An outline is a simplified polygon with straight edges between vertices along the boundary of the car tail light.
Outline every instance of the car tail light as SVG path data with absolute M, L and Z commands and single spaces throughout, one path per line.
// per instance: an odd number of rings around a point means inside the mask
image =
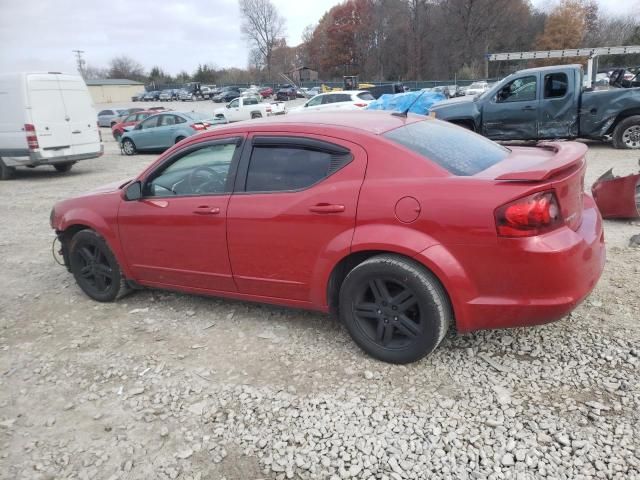
M 266 111 L 267 113 L 271 113 L 272 111 L 271 107 L 266 107 Z
M 35 150 L 39 149 L 39 145 L 34 125 L 30 124 L 25 124 L 24 129 L 26 133 L 26 137 L 29 150 Z
M 537 193 L 518 199 L 500 207 L 495 211 L 495 216 L 498 235 L 508 237 L 521 237 L 534 236 L 554 229 L 563 224 L 559 206 L 555 194 L 551 191 Z
M 191 123 L 191 128 L 197 131 L 201 131 L 206 129 L 205 125 L 201 123 L 193 123 L 192 125 Z
M 365 103 L 354 103 L 354 106 L 359 107 L 365 107 L 368 105 Z

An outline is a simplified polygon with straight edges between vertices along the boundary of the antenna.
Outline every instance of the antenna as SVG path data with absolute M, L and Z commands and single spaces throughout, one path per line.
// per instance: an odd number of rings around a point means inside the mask
M 408 115 L 408 113 L 413 106 L 425 92 L 425 90 L 423 90 L 408 107 L 404 111 L 398 112 L 393 112 L 392 115 L 406 118 Z
M 85 61 L 82 56 L 85 52 L 82 50 L 75 49 L 77 50 L 72 50 L 76 55 L 76 59 L 78 71 L 84 76 L 85 62 Z

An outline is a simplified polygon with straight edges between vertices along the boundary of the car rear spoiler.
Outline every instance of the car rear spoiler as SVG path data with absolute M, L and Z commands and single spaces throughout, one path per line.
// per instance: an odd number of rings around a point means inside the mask
M 498 176 L 495 180 L 510 181 L 540 181 L 548 179 L 563 171 L 582 166 L 585 162 L 585 157 L 587 150 L 587 146 L 581 143 L 573 142 L 541 142 L 536 146 L 555 152 L 554 156 L 548 160 L 537 165 L 533 168 L 529 170 L 513 171 Z

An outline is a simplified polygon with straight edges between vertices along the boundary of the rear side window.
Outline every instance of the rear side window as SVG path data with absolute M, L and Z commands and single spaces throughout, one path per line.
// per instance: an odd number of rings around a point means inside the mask
M 291 146 L 292 147 L 264 145 L 265 146 L 255 146 L 252 152 L 246 182 L 246 192 L 272 192 L 298 190 L 306 188 L 326 178 L 351 160 L 351 154 L 337 154 L 310 148 Z
M 544 98 L 557 98 L 564 97 L 567 92 L 568 81 L 566 73 L 553 73 L 545 76 L 544 81 Z
M 369 101 L 375 100 L 371 93 L 367 92 L 362 92 L 357 95 L 358 98 Z
M 385 133 L 385 137 L 407 148 L 432 161 L 457 176 L 469 176 L 480 172 L 500 162 L 510 154 L 509 150 L 481 136 L 459 127 L 441 121 L 427 120 L 410 124 Z

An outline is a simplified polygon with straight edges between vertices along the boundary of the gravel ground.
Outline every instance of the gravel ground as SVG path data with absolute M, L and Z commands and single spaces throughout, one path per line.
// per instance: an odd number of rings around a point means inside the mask
M 20 171 L 15 180 L 0 184 L 3 258 L 0 273 L 0 478 L 155 479 L 420 479 L 424 478 L 521 479 L 640 478 L 640 390 L 639 385 L 640 249 L 627 246 L 631 235 L 640 233 L 640 223 L 605 221 L 608 261 L 604 274 L 593 294 L 565 320 L 542 327 L 448 335 L 434 355 L 409 367 L 384 364 L 363 355 L 336 321 L 322 314 L 158 291 L 140 291 L 112 304 L 94 303 L 78 290 L 69 272 L 53 263 L 48 215 L 54 201 L 133 174 L 153 160 L 155 155 L 121 156 L 107 129 L 103 129 L 107 155 L 78 164 L 65 175 L 46 168 Z M 637 155 L 594 143 L 590 145 L 587 185 L 614 164 L 620 174 L 635 171 Z M 211 102 L 198 102 L 192 108 L 211 109 Z

